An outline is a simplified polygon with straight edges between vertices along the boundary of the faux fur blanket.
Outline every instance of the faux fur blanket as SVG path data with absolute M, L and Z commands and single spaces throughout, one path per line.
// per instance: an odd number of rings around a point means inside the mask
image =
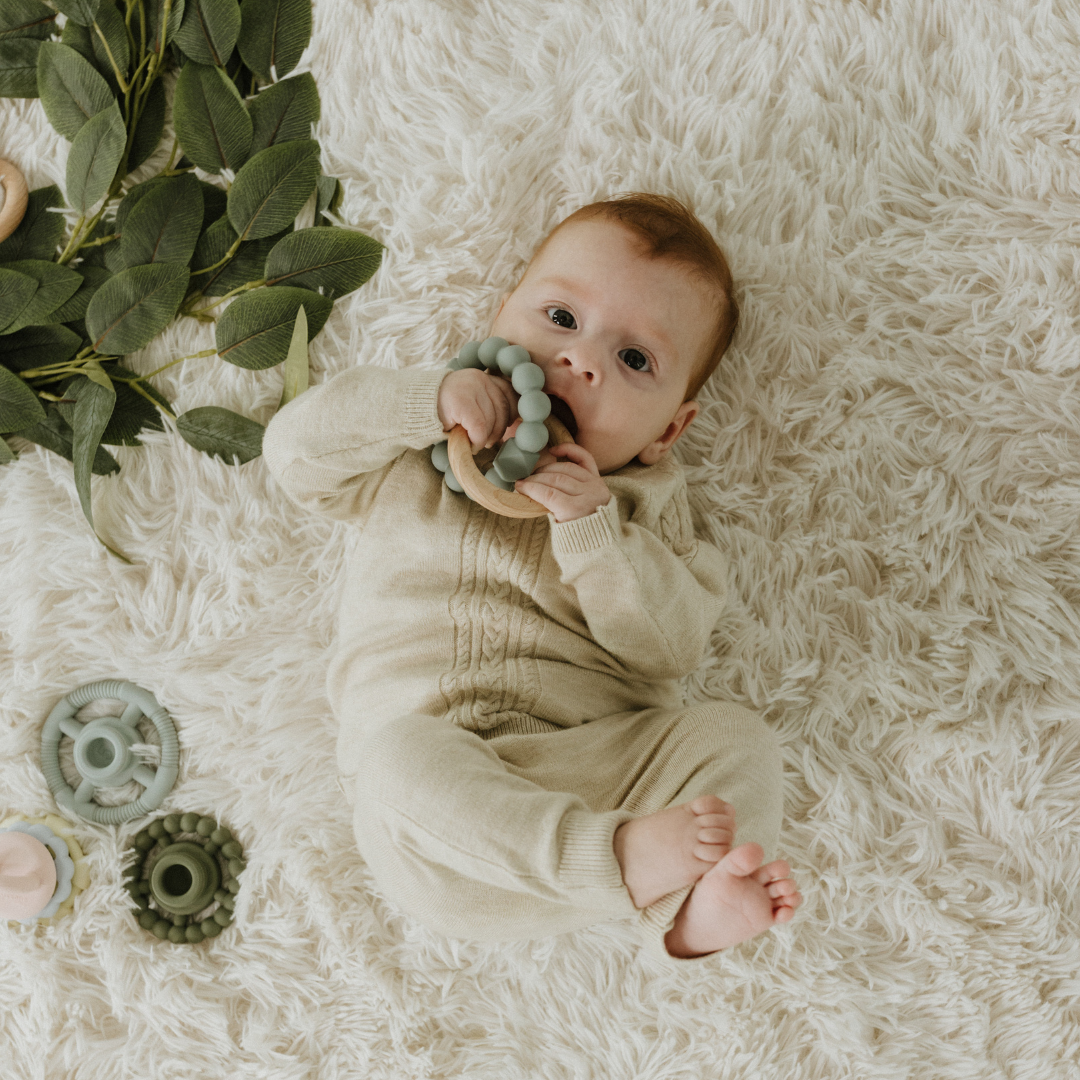
M 715 232 L 733 267 L 744 317 L 733 348 L 700 396 L 703 410 L 679 444 L 699 533 L 731 554 L 732 599 L 688 698 L 733 700 L 761 711 L 784 743 L 787 818 L 781 846 L 807 899 L 793 922 L 685 972 L 663 972 L 642 956 L 630 926 L 610 925 L 537 942 L 494 947 L 440 939 L 381 897 L 355 849 L 346 802 L 334 783 L 333 723 L 322 691 L 337 588 L 350 541 L 349 527 L 299 514 L 257 460 L 235 468 L 192 449 L 172 425 L 116 452 L 122 472 L 93 480 L 95 522 L 134 564 L 112 558 L 87 529 L 68 462 L 31 444 L 0 471 L 0 814 L 56 812 L 37 759 L 41 726 L 56 701 L 81 683 L 119 677 L 152 691 L 177 722 L 182 772 L 165 808 L 212 813 L 241 839 L 248 862 L 234 926 L 199 947 L 161 944 L 133 922 L 120 861 L 140 825 L 77 827 L 93 878 L 71 915 L 51 928 L 0 927 L 0 1073 L 11 1078 L 313 1078 L 943 1080 L 1080 1077 L 1080 617 L 1080 286 L 1080 8 L 1047 0 L 315 0 L 313 40 L 297 71 L 312 70 L 322 98 L 322 168 L 344 182 L 341 220 L 387 245 L 378 275 L 336 307 L 312 348 L 313 383 L 353 364 L 442 366 L 463 341 L 480 335 L 541 236 L 572 209 L 622 190 L 651 190 L 683 197 Z M 212 358 L 184 362 L 156 379 L 178 411 L 220 404 L 266 423 L 281 397 L 281 368 L 253 373 Z M 63 182 L 68 149 L 34 100 L 0 101 L 0 153 L 23 168 L 32 188 Z M 212 329 L 185 318 L 129 363 L 141 373 L 214 344 Z

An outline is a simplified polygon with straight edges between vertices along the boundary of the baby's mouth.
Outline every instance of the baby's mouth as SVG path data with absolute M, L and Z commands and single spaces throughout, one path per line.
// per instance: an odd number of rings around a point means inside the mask
M 552 408 L 552 413 L 568 430 L 572 437 L 576 439 L 578 432 L 578 426 L 570 406 L 561 398 L 553 394 L 548 394 Z

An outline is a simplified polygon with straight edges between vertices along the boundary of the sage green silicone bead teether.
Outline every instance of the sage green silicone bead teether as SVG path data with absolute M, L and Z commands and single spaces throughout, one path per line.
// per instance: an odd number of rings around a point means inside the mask
M 506 348 L 509 344 L 506 340 L 500 337 L 489 337 L 482 342 L 478 348 L 478 357 L 484 366 L 489 369 L 497 365 L 497 357 L 500 350 Z

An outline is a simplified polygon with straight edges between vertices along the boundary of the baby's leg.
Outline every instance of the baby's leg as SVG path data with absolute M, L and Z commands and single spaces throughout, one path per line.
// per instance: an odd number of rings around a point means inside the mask
M 426 925 L 448 936 L 476 940 L 527 939 L 566 932 L 592 923 L 634 916 L 634 909 L 622 881 L 612 839 L 616 827 L 633 815 L 614 807 L 596 813 L 577 795 L 546 789 L 508 769 L 489 742 L 443 718 L 410 713 L 365 738 L 355 797 L 355 827 L 358 845 L 382 889 L 403 908 Z

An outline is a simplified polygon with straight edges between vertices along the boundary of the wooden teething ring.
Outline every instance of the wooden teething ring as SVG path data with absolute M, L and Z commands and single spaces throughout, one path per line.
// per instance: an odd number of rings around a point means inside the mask
M 515 491 L 505 491 L 489 482 L 474 461 L 471 441 L 465 428 L 457 424 L 448 435 L 447 453 L 453 475 L 472 499 L 492 512 L 508 517 L 526 519 L 544 516 L 549 512 L 546 508 L 531 498 Z M 543 421 L 551 437 L 549 447 L 574 441 L 567 428 L 552 414 Z
M 0 181 L 3 185 L 5 198 L 0 215 L 0 242 L 5 239 L 14 232 L 24 217 L 28 202 L 28 187 L 22 172 L 8 161 L 0 159 Z

